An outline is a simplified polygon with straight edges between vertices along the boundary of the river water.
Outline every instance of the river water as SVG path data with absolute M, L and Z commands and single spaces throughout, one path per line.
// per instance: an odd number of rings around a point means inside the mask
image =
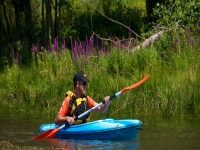
M 68 140 L 52 139 L 32 140 L 32 138 L 36 136 L 37 130 L 41 124 L 50 123 L 55 119 L 51 117 L 47 118 L 48 117 L 34 116 L 35 117 L 22 115 L 15 117 L 17 115 L 0 114 L 0 141 L 8 141 L 15 146 L 31 146 L 45 148 L 56 148 L 54 149 L 63 148 L 73 150 L 86 149 L 93 150 L 100 149 L 98 150 L 112 149 L 151 150 L 188 150 L 190 149 L 195 150 L 200 150 L 200 118 L 195 118 L 189 117 L 173 119 L 165 119 L 153 116 L 130 117 L 124 117 L 120 118 L 114 117 L 112 118 L 119 119 L 125 118 L 134 119 L 138 119 L 142 121 L 142 126 L 140 126 L 144 129 L 140 131 L 138 137 L 130 140 L 119 141 L 101 140 Z

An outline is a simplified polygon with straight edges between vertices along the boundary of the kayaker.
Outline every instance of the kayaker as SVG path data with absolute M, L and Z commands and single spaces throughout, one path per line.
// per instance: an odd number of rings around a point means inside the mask
M 75 121 L 74 119 L 79 115 L 91 108 L 99 104 L 92 99 L 92 98 L 87 95 L 86 94 L 87 83 L 91 81 L 86 77 L 86 76 L 83 71 L 79 71 L 74 75 L 73 79 L 74 85 L 74 92 L 68 91 L 60 109 L 55 119 L 55 123 L 56 125 L 60 125 L 64 123 L 68 123 L 70 125 L 74 124 L 74 123 L 84 123 L 88 121 L 90 117 L 90 114 L 88 114 L 82 117 L 81 120 L 77 120 L 76 122 Z M 109 98 L 111 97 L 109 96 L 105 96 L 107 97 L 104 97 L 105 102 L 106 103 L 100 106 L 96 109 L 93 111 L 100 112 L 105 112 L 108 108 L 110 104 Z

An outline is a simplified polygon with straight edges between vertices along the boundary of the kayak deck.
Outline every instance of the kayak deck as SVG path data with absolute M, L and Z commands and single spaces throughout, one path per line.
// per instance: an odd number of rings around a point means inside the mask
M 130 139 L 138 136 L 139 131 L 142 123 L 140 120 L 134 119 L 129 119 L 115 120 L 111 118 L 107 119 L 104 119 L 77 125 L 67 126 L 62 129 L 56 133 L 55 138 L 68 139 L 82 139 L 99 140 L 118 139 Z M 39 131 L 40 133 L 48 130 L 51 129 L 60 127 L 52 123 L 50 124 L 44 124 L 40 126 Z

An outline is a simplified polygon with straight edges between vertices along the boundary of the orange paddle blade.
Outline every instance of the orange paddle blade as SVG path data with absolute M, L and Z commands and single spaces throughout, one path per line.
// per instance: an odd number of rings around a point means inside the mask
M 121 93 L 123 93 L 128 90 L 132 89 L 138 86 L 148 79 L 149 78 L 149 74 L 148 73 L 145 77 L 136 83 L 129 86 L 121 90 Z
M 61 129 L 59 128 L 55 128 L 57 129 L 52 129 L 48 130 L 37 136 L 32 139 L 33 140 L 45 138 L 54 138 L 56 133 Z

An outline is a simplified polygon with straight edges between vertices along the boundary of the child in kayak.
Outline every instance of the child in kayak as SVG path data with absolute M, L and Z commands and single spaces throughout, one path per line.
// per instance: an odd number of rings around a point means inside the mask
M 55 123 L 56 125 L 60 125 L 64 123 L 68 123 L 70 125 L 77 123 L 86 123 L 90 118 L 90 113 L 87 114 L 78 120 L 79 119 L 74 119 L 76 118 L 83 113 L 93 107 L 97 105 L 98 105 L 98 103 L 94 101 L 91 97 L 87 96 L 86 93 L 87 83 L 91 81 L 86 77 L 86 76 L 83 71 L 79 71 L 74 75 L 73 79 L 74 85 L 74 90 L 73 92 L 69 91 L 66 94 L 66 96 L 58 113 L 55 119 Z M 96 108 L 94 111 L 99 112 L 105 112 L 108 108 L 110 104 L 110 102 L 109 100 L 110 96 L 106 96 L 104 99 L 105 103 L 102 105 Z

